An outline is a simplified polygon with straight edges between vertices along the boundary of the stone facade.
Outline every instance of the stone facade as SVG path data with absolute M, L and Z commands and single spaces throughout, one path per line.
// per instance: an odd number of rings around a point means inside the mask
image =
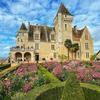
M 66 39 L 70 39 L 73 43 L 78 43 L 79 45 L 79 49 L 77 52 L 77 57 L 75 57 L 79 60 L 89 60 L 91 56 L 92 54 L 93 56 L 93 40 L 87 27 L 82 28 L 84 29 L 79 30 L 75 27 L 72 27 L 73 15 L 67 10 L 63 4 L 61 4 L 54 20 L 54 27 L 45 26 L 39 25 L 30 25 L 30 22 L 28 26 L 26 26 L 23 22 L 18 32 L 16 38 L 16 47 L 12 47 L 11 50 L 11 58 L 10 56 L 11 62 L 22 61 L 29 61 L 33 62 L 37 60 L 39 57 L 39 61 L 45 60 L 49 60 L 51 59 L 60 61 L 59 60 L 59 55 L 67 55 L 68 50 L 67 49 L 64 45 L 64 43 Z M 70 59 L 72 59 L 71 55 L 71 51 L 70 54 Z

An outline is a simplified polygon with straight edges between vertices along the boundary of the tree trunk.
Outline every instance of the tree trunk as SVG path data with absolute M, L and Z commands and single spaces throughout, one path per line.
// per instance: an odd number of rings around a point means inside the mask
M 72 61 L 73 59 L 73 51 L 72 53 Z
M 76 51 L 75 53 L 75 61 L 76 59 Z
M 69 59 L 69 48 L 68 50 L 68 61 Z

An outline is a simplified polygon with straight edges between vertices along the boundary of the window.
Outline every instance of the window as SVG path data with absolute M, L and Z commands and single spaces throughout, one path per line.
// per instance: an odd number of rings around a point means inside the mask
M 35 46 L 35 50 L 39 50 L 39 43 L 36 43 Z
M 56 58 L 56 53 L 54 53 L 54 58 Z
M 54 34 L 51 34 L 51 40 L 53 40 L 54 42 L 55 38 Z
M 86 58 L 89 58 L 89 52 L 86 52 Z
M 89 47 L 88 43 L 85 43 L 85 49 L 89 49 Z
M 88 34 L 85 34 L 85 39 L 88 40 Z
M 55 45 L 51 45 L 51 50 L 55 50 Z
M 65 30 L 67 30 L 67 24 L 65 24 Z
M 35 40 L 39 40 L 39 34 L 35 34 Z

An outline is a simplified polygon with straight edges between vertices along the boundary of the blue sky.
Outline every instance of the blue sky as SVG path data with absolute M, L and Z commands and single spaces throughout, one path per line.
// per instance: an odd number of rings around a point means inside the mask
M 59 6 L 62 1 L 64 4 L 74 16 L 74 18 L 73 25 L 77 25 L 79 28 L 83 28 L 84 26 L 88 26 L 90 33 L 91 31 L 92 36 L 94 39 L 94 49 L 96 53 L 99 49 L 100 51 L 100 0 L 0 0 L 0 56 L 4 57 L 8 57 L 7 56 L 9 52 L 10 47 L 15 46 L 16 42 L 15 43 L 16 37 L 16 33 L 18 30 L 22 22 L 25 22 L 26 24 L 29 22 L 30 22 L 34 24 L 45 24 L 51 26 L 53 25 L 53 20 L 57 12 Z

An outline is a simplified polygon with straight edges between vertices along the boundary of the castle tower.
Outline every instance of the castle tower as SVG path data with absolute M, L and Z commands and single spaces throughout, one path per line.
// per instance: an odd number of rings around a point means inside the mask
M 58 11 L 56 16 L 54 20 L 55 32 L 56 30 L 57 36 L 57 40 L 59 43 L 63 43 L 66 39 L 71 39 L 72 41 L 72 23 L 73 17 L 66 7 L 65 8 L 64 4 L 61 3 L 61 4 Z
M 24 23 L 23 22 L 17 34 L 16 38 L 16 42 L 17 46 L 19 46 L 21 48 L 25 48 L 25 43 L 28 42 L 28 32 L 26 27 Z

